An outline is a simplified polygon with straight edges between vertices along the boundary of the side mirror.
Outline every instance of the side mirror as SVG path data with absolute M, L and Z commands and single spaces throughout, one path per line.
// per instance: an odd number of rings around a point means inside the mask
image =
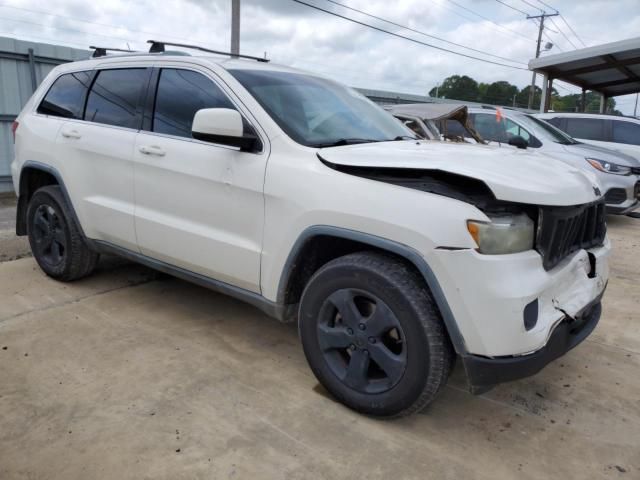
M 523 137 L 519 136 L 513 136 L 508 140 L 508 144 L 516 147 L 520 149 L 526 149 L 529 145 L 527 141 Z
M 244 133 L 244 128 L 242 116 L 238 111 L 226 108 L 209 108 L 198 110 L 194 117 L 192 125 L 192 136 L 196 139 L 213 143 L 238 147 L 242 151 L 251 151 L 255 149 L 259 142 L 257 136 L 252 133 Z

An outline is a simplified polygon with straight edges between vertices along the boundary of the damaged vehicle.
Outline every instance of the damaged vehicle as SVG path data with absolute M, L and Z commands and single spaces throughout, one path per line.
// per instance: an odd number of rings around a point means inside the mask
M 457 357 L 462 361 L 472 392 L 479 393 L 498 383 L 530 376 L 583 341 L 597 325 L 609 273 L 604 203 L 598 187 L 584 172 L 560 162 L 545 163 L 527 151 L 423 141 L 381 108 L 353 90 L 325 78 L 253 58 L 228 58 L 216 55 L 164 52 L 164 43 L 153 42 L 151 52 L 104 56 L 54 67 L 14 123 L 16 155 L 11 169 L 18 197 L 17 234 L 28 236 L 35 260 L 49 277 L 70 282 L 91 274 L 101 253 L 117 254 L 247 302 L 280 321 L 297 321 L 304 353 L 317 380 L 342 404 L 371 416 L 396 417 L 416 412 L 430 403 L 446 383 Z
M 385 106 L 385 109 L 401 121 L 420 138 L 432 140 L 441 140 L 457 142 L 465 142 L 482 144 L 486 143 L 476 131 L 470 119 L 467 105 L 431 103 L 422 103 L 420 104 L 402 104 Z

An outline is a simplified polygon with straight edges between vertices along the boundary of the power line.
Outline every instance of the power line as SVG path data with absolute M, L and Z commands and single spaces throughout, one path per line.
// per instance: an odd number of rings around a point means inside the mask
M 67 31 L 77 33 L 81 33 L 87 35 L 96 36 L 123 41 L 125 42 L 132 41 L 131 39 L 100 34 L 92 32 L 88 32 L 83 30 L 79 30 L 71 28 L 59 27 L 36 22 L 6 17 L 0 17 L 0 20 L 4 20 L 9 21 L 34 25 L 42 27 L 49 28 L 62 31 Z
M 110 24 L 95 22 L 75 17 L 57 14 L 46 11 L 13 6 L 12 5 L 0 4 L 0 8 L 4 8 L 23 11 L 43 15 L 71 20 L 77 22 L 106 27 L 116 29 L 120 29 L 124 28 L 133 33 L 140 33 L 150 35 L 158 35 L 175 39 L 186 40 L 193 40 L 188 38 L 175 36 L 165 33 L 152 32 L 129 29 L 130 28 Z
M 560 16 L 560 17 L 574 35 L 583 45 L 585 47 L 587 47 L 586 43 L 580 38 L 574 30 L 569 24 L 565 18 L 561 15 Z
M 473 51 L 481 54 L 524 65 L 527 65 L 520 61 L 509 58 L 496 55 L 489 53 L 447 40 L 404 25 L 399 24 L 383 18 L 343 4 L 334 0 L 325 0 L 331 3 L 361 14 L 410 31 L 453 45 Z
M 528 15 L 528 13 L 513 6 L 501 0 L 497 0 L 495 1 L 507 7 L 524 15 Z
M 503 26 L 497 23 L 489 18 L 470 9 L 464 6 L 459 4 L 454 0 L 447 0 L 452 3 L 458 7 L 469 12 L 478 17 L 490 22 L 491 23 L 504 30 L 512 33 L 528 40 L 532 40 L 529 38 L 516 31 Z
M 574 49 L 576 49 L 578 48 L 571 40 L 558 26 L 551 17 L 550 20 L 551 22 L 558 30 Z
M 544 10 L 539 8 L 538 6 L 531 3 L 526 0 L 519 0 L 523 3 L 537 10 L 541 10 L 539 11 L 544 12 Z
M 390 31 L 351 18 L 322 8 L 305 2 L 301 0 L 292 0 L 295 2 L 306 6 L 329 14 L 343 19 L 369 28 L 399 38 L 418 44 L 467 58 L 505 67 L 514 69 L 527 71 L 528 69 L 511 65 L 496 62 L 447 49 L 446 48 L 434 45 Z
M 554 7 L 540 0 L 536 0 L 536 1 L 544 6 L 553 10 L 557 13 L 559 13 L 557 9 Z

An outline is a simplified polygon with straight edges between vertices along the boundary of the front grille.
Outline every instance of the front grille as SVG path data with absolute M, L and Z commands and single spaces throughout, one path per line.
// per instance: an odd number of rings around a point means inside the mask
M 634 194 L 635 198 L 640 200 L 640 182 L 637 182 L 635 185 L 634 190 Z
M 627 197 L 626 189 L 620 188 L 611 188 L 606 192 L 605 197 L 605 202 L 608 204 L 620 204 L 626 201 Z
M 577 250 L 589 248 L 603 244 L 606 233 L 605 204 L 602 200 L 595 203 L 571 207 L 540 207 L 536 248 L 543 258 L 543 266 L 547 271 L 553 268 L 566 257 Z
M 631 167 L 631 173 L 633 174 L 640 175 L 640 167 Z

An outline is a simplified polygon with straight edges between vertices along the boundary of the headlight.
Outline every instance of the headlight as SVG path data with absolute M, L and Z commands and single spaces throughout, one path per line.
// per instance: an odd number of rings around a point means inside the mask
M 478 246 L 478 251 L 483 254 L 505 254 L 521 252 L 532 249 L 534 245 L 534 223 L 525 213 L 520 214 L 488 215 L 492 222 L 467 221 L 467 227 L 469 232 Z
M 592 158 L 586 158 L 587 162 L 596 169 L 603 172 L 618 175 L 629 175 L 631 172 L 631 167 L 624 166 L 613 163 L 603 160 Z

